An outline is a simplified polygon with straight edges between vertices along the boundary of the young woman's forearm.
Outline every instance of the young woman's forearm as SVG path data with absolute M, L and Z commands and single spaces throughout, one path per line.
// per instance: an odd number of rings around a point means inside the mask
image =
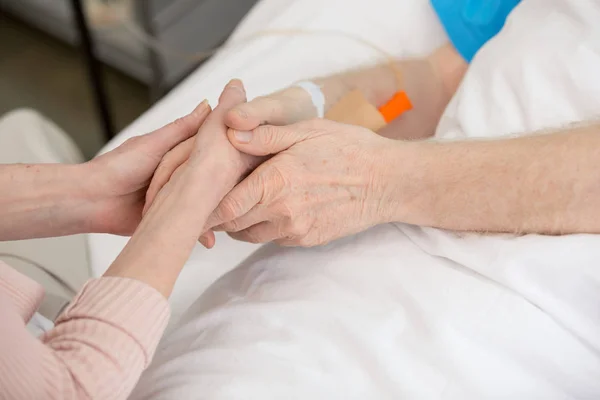
M 600 233 L 600 219 L 597 214 L 600 201 L 600 125 L 570 129 L 556 133 L 534 135 L 511 139 L 462 141 L 458 142 L 426 142 L 398 143 L 394 170 L 403 172 L 395 176 L 395 201 L 392 220 L 459 231 L 561 234 L 572 233 Z
M 93 222 L 88 217 L 92 214 L 93 204 L 85 187 L 89 181 L 80 165 L 51 164 L 31 164 L 0 165 L 0 240 L 17 240 L 29 238 L 37 238 L 66 235 L 89 232 Z
M 206 120 L 197 134 L 188 160 L 175 171 L 153 201 L 128 244 L 107 271 L 105 275 L 137 279 L 153 287 L 166 297 L 170 295 L 177 278 L 200 236 L 204 232 L 206 220 L 224 197 L 247 171 L 248 156 L 240 154 L 229 142 L 226 135 L 227 130 L 223 122 L 224 116 L 230 108 L 245 101 L 245 91 L 241 82 L 234 79 L 228 84 L 220 98 L 219 104 Z
M 228 175 L 219 170 L 218 163 L 206 162 L 201 169 L 186 169 L 183 175 L 170 181 L 161 191 L 124 249 L 106 272 L 104 276 L 115 276 L 135 279 L 143 282 L 156 289 L 166 297 L 169 297 L 179 274 L 203 230 L 206 220 L 220 200 L 235 183 Z

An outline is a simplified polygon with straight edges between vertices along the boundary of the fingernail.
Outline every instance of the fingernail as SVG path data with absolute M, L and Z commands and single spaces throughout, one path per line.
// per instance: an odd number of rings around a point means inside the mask
M 209 104 L 207 99 L 205 99 L 199 104 L 197 106 L 190 114 L 198 113 L 203 112 L 205 111 L 208 106 L 209 108 Z
M 205 235 L 202 235 L 198 240 L 204 247 L 208 247 L 208 241 Z
M 231 79 L 227 86 L 230 88 L 233 88 L 245 93 L 244 87 L 242 81 L 238 79 Z
M 241 143 L 250 143 L 253 137 L 253 133 L 249 131 L 235 131 L 234 135 L 237 141 Z

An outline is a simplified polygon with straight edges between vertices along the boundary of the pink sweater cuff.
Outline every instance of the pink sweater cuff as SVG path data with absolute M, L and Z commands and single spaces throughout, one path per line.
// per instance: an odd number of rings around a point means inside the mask
M 166 298 L 153 288 L 144 283 L 133 279 L 113 277 L 103 277 L 88 281 L 83 288 L 59 317 L 56 321 L 56 325 L 70 320 L 93 318 L 118 327 L 136 341 L 143 350 L 145 357 L 145 365 L 147 366 L 151 360 L 160 339 L 167 325 L 170 314 L 168 302 Z M 116 348 L 120 345 L 115 343 Z
M 45 295 L 43 287 L 33 280 L 17 271 L 0 260 L 0 290 L 7 294 L 20 315 L 26 324 L 30 320 L 41 304 Z

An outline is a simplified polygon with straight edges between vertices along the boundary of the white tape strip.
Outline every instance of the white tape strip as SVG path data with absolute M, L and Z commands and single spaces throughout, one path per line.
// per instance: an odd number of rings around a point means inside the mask
M 316 109 L 318 118 L 324 118 L 325 108 L 325 97 L 320 87 L 316 84 L 310 81 L 303 81 L 295 84 L 294 86 L 299 87 L 303 89 L 311 96 L 312 102 Z

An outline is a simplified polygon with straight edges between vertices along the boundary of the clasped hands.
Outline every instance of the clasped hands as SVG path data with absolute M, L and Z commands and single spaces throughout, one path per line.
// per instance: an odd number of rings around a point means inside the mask
M 180 141 L 161 157 L 149 183 L 140 186 L 139 190 L 145 190 L 145 201 L 136 194 L 130 196 L 136 207 L 143 207 L 144 215 L 178 177 L 184 174 L 194 176 L 190 171 L 211 168 L 211 182 L 186 179 L 186 185 L 199 185 L 197 204 L 213 203 L 212 213 L 205 219 L 204 226 L 198 228 L 200 242 L 210 249 L 215 243 L 214 231 L 226 231 L 235 239 L 256 243 L 275 242 L 288 246 L 316 246 L 388 221 L 389 213 L 384 206 L 392 194 L 386 182 L 390 175 L 384 158 L 397 156 L 390 151 L 395 141 L 381 137 L 367 129 L 315 118 L 316 112 L 308 94 L 302 88 L 291 88 L 247 102 L 242 82 L 235 80 L 227 85 L 214 111 L 206 104 L 201 104 L 192 114 L 164 128 L 187 130 L 199 125 L 196 135 L 180 134 Z M 124 224 L 123 216 L 111 215 L 112 224 Z M 125 227 L 135 228 L 139 221 L 137 216 Z M 128 228 L 123 228 L 123 234 L 129 234 Z M 116 231 L 113 227 L 104 230 Z
M 223 114 L 227 137 L 233 147 L 248 158 L 248 162 L 235 171 L 235 179 L 245 176 L 223 199 L 206 222 L 200 241 L 209 249 L 215 242 L 213 231 L 226 231 L 235 239 L 255 243 L 275 242 L 288 246 L 315 246 L 361 231 L 388 219 L 384 198 L 389 195 L 385 182 L 385 164 L 382 160 L 389 151 L 391 141 L 363 128 L 314 118 L 316 112 L 309 96 L 300 88 L 291 88 L 247 103 L 244 99 Z M 156 195 L 172 176 L 188 162 L 195 138 L 191 138 L 167 153 L 156 170 L 146 196 L 146 208 L 151 205 Z M 222 156 L 223 166 L 233 162 L 236 156 L 230 152 Z M 198 138 L 209 133 L 200 128 Z M 236 85 L 243 89 L 241 82 L 234 81 Z

